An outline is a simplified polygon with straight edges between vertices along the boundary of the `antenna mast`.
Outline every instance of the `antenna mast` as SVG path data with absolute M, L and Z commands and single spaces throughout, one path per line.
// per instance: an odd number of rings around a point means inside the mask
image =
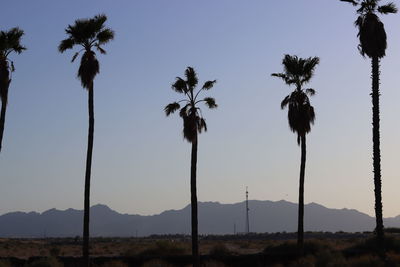
M 246 185 L 246 233 L 248 234 L 250 233 L 249 224 L 249 214 L 248 199 L 248 188 Z

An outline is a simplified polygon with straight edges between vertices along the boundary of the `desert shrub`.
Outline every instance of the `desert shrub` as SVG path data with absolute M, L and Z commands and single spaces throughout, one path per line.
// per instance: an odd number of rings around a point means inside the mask
M 385 266 L 384 262 L 378 257 L 377 256 L 369 255 L 363 255 L 363 256 L 355 258 L 353 258 L 349 260 L 348 261 L 349 266 L 356 267 L 381 267 Z
M 279 255 L 296 255 L 298 252 L 297 247 L 297 243 L 293 242 L 294 241 L 290 241 L 277 245 L 271 245 L 267 246 L 264 250 L 264 253 L 268 254 Z M 304 255 L 315 255 L 319 252 L 329 250 L 333 250 L 327 242 L 325 242 L 317 240 L 311 240 L 304 243 Z
M 137 249 L 135 248 L 129 248 L 120 254 L 122 255 L 120 256 L 132 257 L 137 255 L 138 253 Z
M 42 248 L 41 248 L 39 252 L 39 255 L 45 257 L 43 256 L 47 256 L 47 250 L 46 250 Z
M 400 233 L 400 228 L 390 227 L 389 228 L 385 228 L 384 231 L 386 233 Z
M 246 249 L 250 248 L 250 246 L 249 242 L 244 242 L 246 241 L 242 242 L 239 242 L 239 247 L 242 249 Z
M 218 261 L 212 260 L 208 260 L 201 264 L 202 267 L 226 267 L 228 266 L 223 263 Z
M 385 238 L 385 249 L 388 251 L 396 252 L 400 252 L 400 239 L 394 237 L 389 235 L 386 235 Z
M 315 266 L 318 267 L 342 267 L 347 266 L 346 260 L 345 259 L 342 254 L 336 251 L 323 250 L 323 251 L 318 252 L 315 256 Z
M 5 260 L 0 260 L 0 267 L 12 267 L 11 263 L 9 261 Z
M 216 256 L 227 256 L 232 255 L 232 251 L 231 251 L 227 248 L 225 244 L 221 243 L 218 243 L 212 247 L 209 253 L 209 255 Z
M 61 249 L 59 247 L 55 246 L 54 246 L 50 248 L 50 255 L 54 257 L 58 256 L 60 253 Z
M 395 264 L 398 264 L 395 266 L 400 266 L 400 255 L 392 252 L 388 252 L 390 253 L 387 253 L 387 257 L 389 261 Z
M 173 267 L 175 266 L 165 261 L 161 260 L 157 260 L 159 259 L 155 260 L 151 260 L 144 263 L 141 267 Z
M 28 264 L 27 267 L 63 267 L 63 264 L 59 262 L 56 258 L 50 257 L 52 258 L 45 258 L 36 260 Z
M 127 249 L 125 249 L 122 253 L 121 251 L 121 256 L 131 257 L 135 256 L 140 252 L 143 247 L 143 245 L 140 245 L 136 243 L 133 243 L 129 244 Z
M 347 254 L 362 254 L 373 253 L 378 251 L 378 243 L 376 237 L 371 237 L 373 238 L 364 239 L 358 242 L 344 251 Z M 384 241 L 384 246 L 386 251 L 396 252 L 400 252 L 400 241 L 399 239 L 392 236 L 386 235 Z
M 271 254 L 296 254 L 297 252 L 297 246 L 295 242 L 284 242 L 284 243 L 277 245 L 269 245 L 264 249 L 264 253 Z
M 310 255 L 303 257 L 289 264 L 291 265 L 288 266 L 293 267 L 315 267 L 315 261 L 316 261 L 314 256 Z
M 163 241 L 158 241 L 148 248 L 142 251 L 139 255 L 144 256 L 167 256 L 178 255 L 182 255 L 186 253 L 186 248 L 180 244 L 173 242 L 162 240 Z
M 104 263 L 101 265 L 99 266 L 102 267 L 128 267 L 128 265 L 121 261 L 114 260 L 112 261 L 111 261 Z

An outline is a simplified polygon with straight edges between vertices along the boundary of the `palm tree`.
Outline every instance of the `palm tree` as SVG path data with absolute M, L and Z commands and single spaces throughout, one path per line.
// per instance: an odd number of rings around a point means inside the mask
M 61 53 L 78 45 L 81 49 L 72 57 L 72 63 L 82 51 L 83 53 L 77 76 L 80 80 L 83 87 L 88 90 L 88 101 L 89 121 L 88 142 L 85 178 L 84 201 L 83 244 L 83 257 L 86 266 L 89 266 L 89 221 L 90 199 L 90 183 L 92 156 L 94 128 L 94 97 L 93 82 L 95 77 L 99 72 L 99 63 L 93 50 L 94 47 L 102 54 L 107 53 L 101 46 L 111 41 L 114 37 L 114 32 L 110 29 L 105 27 L 104 23 L 107 19 L 106 15 L 102 14 L 89 19 L 80 19 L 75 21 L 74 25 L 69 25 L 65 31 L 68 37 L 60 42 L 58 49 Z
M 300 254 L 303 250 L 304 236 L 304 186 L 306 155 L 306 134 L 311 131 L 311 125 L 314 123 L 315 117 L 314 109 L 310 102 L 309 97 L 315 95 L 315 90 L 311 88 L 303 88 L 303 85 L 307 84 L 313 76 L 316 65 L 320 63 L 318 57 L 303 59 L 296 56 L 285 55 L 282 63 L 284 67 L 284 73 L 274 73 L 271 75 L 280 78 L 289 86 L 295 86 L 294 91 L 283 99 L 281 106 L 282 109 L 288 107 L 288 120 L 290 129 L 297 134 L 297 141 L 298 145 L 301 145 L 301 161 L 300 170 L 299 193 L 298 218 L 298 231 L 297 244 Z
M 198 106 L 199 103 L 203 102 L 211 109 L 218 107 L 214 98 L 208 97 L 199 99 L 199 96 L 202 91 L 209 90 L 213 87 L 216 82 L 216 80 L 205 82 L 203 86 L 196 92 L 196 87 L 198 83 L 198 79 L 195 70 L 191 67 L 187 67 L 185 74 L 185 79 L 177 77 L 175 82 L 172 85 L 172 89 L 178 93 L 185 95 L 185 98 L 179 101 L 168 104 L 164 109 L 167 116 L 180 109 L 179 115 L 183 120 L 183 136 L 188 142 L 192 144 L 191 157 L 191 176 L 190 180 L 191 188 L 191 212 L 192 234 L 192 248 L 193 262 L 194 266 L 199 266 L 198 232 L 197 205 L 196 172 L 197 158 L 198 136 L 203 130 L 207 132 L 207 126 L 204 118 L 203 118 L 201 110 Z
M 21 39 L 24 34 L 24 31 L 16 27 L 11 29 L 8 31 L 0 31 L 0 97 L 2 105 L 1 104 L 0 125 L 0 153 L 2 148 L 2 142 L 4 130 L 5 122 L 6 111 L 8 99 L 8 92 L 9 86 L 11 82 L 11 72 L 15 71 L 14 65 L 13 61 L 8 57 L 12 52 L 19 54 L 23 52 L 26 48 L 20 44 Z
M 373 119 L 373 160 L 375 195 L 376 232 L 379 250 L 384 251 L 383 244 L 384 237 L 383 224 L 382 204 L 381 181 L 381 172 L 380 137 L 380 133 L 379 98 L 380 94 L 379 89 L 379 78 L 380 72 L 379 67 L 380 59 L 384 57 L 387 46 L 386 33 L 383 25 L 376 13 L 385 14 L 396 13 L 397 9 L 394 3 L 391 3 L 379 6 L 378 3 L 381 0 L 339 0 L 350 3 L 354 6 L 360 6 L 357 10 L 358 17 L 354 24 L 358 29 L 359 44 L 358 49 L 363 57 L 368 56 L 372 61 L 372 91 Z

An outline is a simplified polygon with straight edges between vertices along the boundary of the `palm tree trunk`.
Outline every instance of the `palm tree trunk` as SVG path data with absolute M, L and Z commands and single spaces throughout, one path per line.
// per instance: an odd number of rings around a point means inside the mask
M 301 162 L 300 171 L 299 192 L 298 217 L 298 231 L 297 244 L 299 253 L 301 254 L 303 253 L 304 241 L 304 181 L 305 175 L 306 153 L 306 138 L 305 134 L 301 136 Z
M 197 197 L 196 180 L 197 158 L 197 145 L 198 147 L 197 136 L 192 143 L 191 160 L 191 179 L 190 183 L 191 187 L 191 214 L 192 236 L 192 250 L 193 262 L 193 266 L 198 267 L 200 264 L 199 258 L 198 237 L 198 218 Z
M 7 105 L 6 101 L 4 102 L 2 102 L 0 118 L 0 153 L 2 149 L 2 143 L 4 130 L 5 124 L 6 111 Z
M 7 86 L 5 89 L 4 98 L 3 96 L 2 102 L 0 118 L 0 153 L 2 149 L 3 132 L 4 134 L 5 122 L 6 113 L 8 98 L 8 88 L 11 81 L 9 78 Z
M 380 126 L 379 95 L 380 97 L 379 88 L 379 57 L 372 57 L 372 100 L 373 108 L 372 106 L 373 116 L 373 158 L 374 180 L 375 205 L 376 223 L 376 233 L 377 237 L 378 245 L 380 252 L 384 252 L 384 238 L 383 223 L 382 204 L 381 181 L 381 166 L 380 143 Z
M 92 154 L 93 148 L 94 126 L 94 98 L 93 81 L 88 91 L 89 96 L 88 99 L 89 123 L 88 140 L 87 154 L 86 165 L 85 182 L 84 197 L 84 211 L 83 234 L 83 254 L 84 262 L 85 266 L 89 266 L 89 229 L 90 207 L 90 180 L 91 174 Z

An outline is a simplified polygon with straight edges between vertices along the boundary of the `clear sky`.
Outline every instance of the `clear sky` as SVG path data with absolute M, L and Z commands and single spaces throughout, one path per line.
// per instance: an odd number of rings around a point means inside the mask
M 64 29 L 76 19 L 105 13 L 108 17 L 107 25 L 115 30 L 115 40 L 106 46 L 107 55 L 98 55 L 102 70 L 95 80 L 95 134 L 92 173 L 91 204 L 103 203 L 122 213 L 154 214 L 167 209 L 180 209 L 189 203 L 190 144 L 183 140 L 181 120 L 177 114 L 166 119 L 163 106 L 181 97 L 169 88 L 176 76 L 182 76 L 186 67 L 191 65 L 198 72 L 200 83 L 217 78 L 217 84 L 208 94 L 216 98 L 219 109 L 203 112 L 210 131 L 200 136 L 198 162 L 198 197 L 200 201 L 239 202 L 244 200 L 245 186 L 249 187 L 250 199 L 297 201 L 300 160 L 300 149 L 287 123 L 287 111 L 280 110 L 280 102 L 292 89 L 269 74 L 282 71 L 281 61 L 284 54 L 295 54 L 301 57 L 319 56 L 321 61 L 310 84 L 318 93 L 312 100 L 318 118 L 308 139 L 305 189 L 305 203 L 316 202 L 331 208 L 354 208 L 373 216 L 372 127 L 370 61 L 361 57 L 357 50 L 357 32 L 354 26 L 355 10 L 351 5 L 333 0 L 254 0 L 250 1 L 228 0 L 155 0 L 147 1 L 71 0 L 67 1 L 39 0 L 32 1 L 5 0 L 0 11 L 1 31 L 18 25 L 27 32 L 22 41 L 29 48 L 24 54 L 12 56 L 16 68 L 10 90 L 3 149 L 0 155 L 0 212 L 75 208 L 82 209 L 88 121 L 87 108 L 87 95 L 76 78 L 79 60 L 71 65 L 72 50 L 61 55 L 57 50 L 58 43 L 65 38 Z M 400 187 L 399 162 L 400 140 L 399 107 L 400 15 L 387 15 L 382 18 L 388 35 L 387 57 L 382 60 L 381 77 L 381 123 L 383 198 L 384 217 L 400 215 Z

